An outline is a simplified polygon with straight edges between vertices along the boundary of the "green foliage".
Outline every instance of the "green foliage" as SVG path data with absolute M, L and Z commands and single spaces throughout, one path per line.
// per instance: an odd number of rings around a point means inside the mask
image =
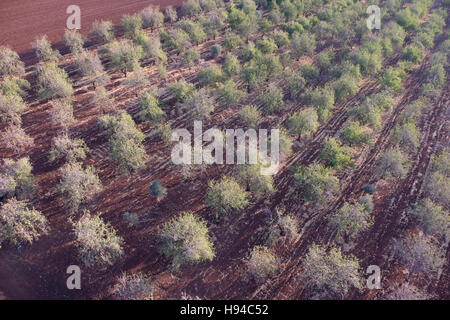
M 257 199 L 271 194 L 275 191 L 273 184 L 273 177 L 269 175 L 262 175 L 261 172 L 262 164 L 246 164 L 238 166 L 237 175 L 236 179 L 240 185 L 246 186 L 246 190 L 250 191 Z
M 64 207 L 68 209 L 72 212 L 76 212 L 81 204 L 90 200 L 102 190 L 101 182 L 97 175 L 94 167 L 90 166 L 83 170 L 81 163 L 73 162 L 64 165 L 61 170 L 61 179 L 60 183 L 57 187 L 57 191 L 63 195 Z
M 334 88 L 336 102 L 343 102 L 349 97 L 355 94 L 358 90 L 357 81 L 355 78 L 350 76 L 344 75 L 333 84 L 333 90 Z
M 9 47 L 0 46 L 0 76 L 15 75 L 20 75 L 25 72 L 24 64 L 20 59 L 19 55 Z
M 117 235 L 116 231 L 109 223 L 105 223 L 99 214 L 95 215 L 91 215 L 87 211 L 77 222 L 73 223 L 73 227 L 76 237 L 75 243 L 78 249 L 78 255 L 83 264 L 88 267 L 98 267 L 103 268 L 111 266 L 119 260 L 123 256 L 124 252 L 122 248 L 123 243 L 123 239 Z
M 377 162 L 377 172 L 381 177 L 386 178 L 401 178 L 405 177 L 410 167 L 410 163 L 406 155 L 397 147 L 392 147 L 383 153 L 379 158 Z
M 187 33 L 192 43 L 197 44 L 199 44 L 207 40 L 207 36 L 201 25 L 197 23 L 190 20 L 183 20 L 179 22 L 178 21 L 177 26 Z
M 368 229 L 373 225 L 374 221 L 369 212 L 366 211 L 363 205 L 358 203 L 352 204 L 346 202 L 338 211 L 330 216 L 329 221 L 330 226 L 337 232 L 337 236 L 342 236 L 346 239 L 353 238 L 360 234 L 362 232 Z
M 86 144 L 82 139 L 73 139 L 69 138 L 67 134 L 61 134 L 53 139 L 53 145 L 49 155 L 49 160 L 52 162 L 58 159 L 63 159 L 69 162 L 74 162 L 80 160 L 84 160 L 86 157 L 86 153 L 88 153 L 89 149 Z
M 425 182 L 425 192 L 434 202 L 443 204 L 443 205 L 448 207 L 450 204 L 450 153 L 448 147 L 441 152 L 433 156 L 430 170 L 427 175 Z
M 56 50 L 51 49 L 51 44 L 48 40 L 47 36 L 45 35 L 43 36 L 39 38 L 39 37 L 32 43 L 32 47 L 35 49 L 37 58 L 42 62 L 57 61 L 61 58 L 61 54 Z
M 392 143 L 398 146 L 402 149 L 407 152 L 414 152 L 418 148 L 420 141 L 420 132 L 413 121 L 403 124 L 397 124 L 393 132 L 391 137 Z
M 289 88 L 289 95 L 291 99 L 296 99 L 300 97 L 304 92 L 306 89 L 306 81 L 300 73 L 294 71 L 290 71 L 285 73 L 284 78 L 285 78 Z
M 83 50 L 84 40 L 85 42 L 84 36 L 79 32 L 76 29 L 70 30 L 67 29 L 64 34 L 64 39 L 66 44 L 70 49 L 72 53 L 74 53 L 79 52 Z
M 112 67 L 118 69 L 122 72 L 127 76 L 127 72 L 135 70 L 139 64 L 139 60 L 143 58 L 144 53 L 142 47 L 134 45 L 129 41 L 117 42 L 119 41 L 114 41 L 107 45 L 108 54 L 111 60 L 110 62 Z
M 408 215 L 412 217 L 418 221 L 423 229 L 425 233 L 448 239 L 450 238 L 450 212 L 446 210 L 441 206 L 432 202 L 429 198 L 425 198 L 413 207 L 408 210 Z
M 49 226 L 46 218 L 42 213 L 34 209 L 28 209 L 26 201 L 19 201 L 14 198 L 11 198 L 0 207 L 0 248 L 6 242 L 7 242 L 13 245 L 30 244 L 39 239 L 41 235 L 47 233 L 49 229 Z
M 255 246 L 252 250 L 249 256 L 245 262 L 247 267 L 248 271 L 252 277 L 254 277 L 257 282 L 261 282 L 271 275 L 275 273 L 279 266 L 279 263 L 276 257 L 267 247 L 261 246 Z
M 259 123 L 261 120 L 261 114 L 256 106 L 252 105 L 247 105 L 243 107 L 243 108 L 239 110 L 239 116 L 242 121 L 248 126 L 252 128 L 257 128 Z
M 290 117 L 287 123 L 287 126 L 292 134 L 297 134 L 301 136 L 306 136 L 308 137 L 317 130 L 319 125 L 317 111 L 313 108 L 309 107 L 296 113 Z
M 365 211 L 369 212 L 367 213 L 372 213 L 374 209 L 374 204 L 372 198 L 369 196 L 362 196 L 358 201 L 358 203 L 362 205 Z
M 308 202 L 312 201 L 321 203 L 329 196 L 338 191 L 339 187 L 339 179 L 333 175 L 332 169 L 324 167 L 322 164 L 315 163 L 308 166 L 299 166 L 295 168 L 293 174 L 296 186 L 303 199 Z
M 8 77 L 4 79 L 4 80 L 0 82 L 0 94 L 7 95 L 16 95 L 25 98 L 27 94 L 25 91 L 30 90 L 31 86 L 27 80 L 12 76 L 13 77 Z
M 209 237 L 209 231 L 204 221 L 191 212 L 183 212 L 178 216 L 173 218 L 162 226 L 160 233 L 161 242 L 160 252 L 172 260 L 172 267 L 176 269 L 185 264 L 189 264 L 198 263 L 204 261 L 212 261 L 215 256 L 214 249 Z
M 278 47 L 274 40 L 271 39 L 266 37 L 261 38 L 263 39 L 257 41 L 256 43 L 256 47 L 264 54 L 268 54 L 273 53 L 278 49 Z
M 122 110 L 115 116 L 108 115 L 101 117 L 99 123 L 106 130 L 109 137 L 110 155 L 113 161 L 117 162 L 126 174 L 144 167 L 147 156 L 143 143 L 145 136 L 136 126 L 130 115 L 126 111 Z
M 148 27 L 154 28 L 161 27 L 164 23 L 164 14 L 160 11 L 158 7 L 155 7 L 149 6 L 145 8 L 140 12 L 140 13 L 142 20 L 144 29 L 145 28 L 150 28 Z
M 261 98 L 261 103 L 262 101 L 264 111 L 269 114 L 277 113 L 283 106 L 284 108 L 284 98 L 283 91 L 282 89 L 277 87 L 275 84 L 271 83 L 266 89 L 262 95 Z
M 28 108 L 27 106 L 21 97 L 17 95 L 13 94 L 9 94 L 5 95 L 0 92 L 0 121 L 5 122 L 10 121 L 14 124 L 18 125 L 21 124 L 22 119 L 21 118 L 21 113 Z
M 350 289 L 354 288 L 360 290 L 363 288 L 363 280 L 360 274 L 360 267 L 358 259 L 353 256 L 343 256 L 340 248 L 332 247 L 328 252 L 326 247 L 313 244 L 310 248 L 304 260 L 302 277 L 310 290 L 314 294 L 324 298 L 336 298 L 343 299 Z
M 221 45 L 217 44 L 216 44 L 211 47 L 211 54 L 213 58 L 216 58 L 220 56 L 222 52 L 222 48 Z
M 275 31 L 275 32 L 270 35 L 270 36 L 273 40 L 279 49 L 280 48 L 281 48 L 289 45 L 290 43 L 289 35 L 287 32 L 281 31 Z
M 399 25 L 403 27 L 407 30 L 414 30 L 418 29 L 419 25 L 419 17 L 413 13 L 411 9 L 407 7 L 407 9 L 402 10 L 398 13 L 396 18 Z
M 149 121 L 153 123 L 158 123 L 164 119 L 165 115 L 164 111 L 159 106 L 160 102 L 153 92 L 144 92 L 141 97 L 139 103 L 140 110 L 138 116 L 143 121 Z
M 195 116 L 202 118 L 209 118 L 211 113 L 215 110 L 215 100 L 211 93 L 210 89 L 202 88 L 197 91 L 191 96 L 187 98 L 184 104 L 187 110 L 193 112 Z
M 352 121 L 343 128 L 340 133 L 340 136 L 343 142 L 351 146 L 361 146 L 367 144 L 369 144 L 370 140 L 370 136 L 369 133 L 365 132 L 364 127 L 363 127 L 356 121 Z
M 0 197 L 7 196 L 16 196 L 20 200 L 31 196 L 36 187 L 34 177 L 32 173 L 31 174 L 33 168 L 30 162 L 28 157 L 24 157 L 19 159 L 15 161 L 11 159 L 4 159 L 2 167 L 0 171 Z
M 317 54 L 316 59 L 317 66 L 322 70 L 326 70 L 330 67 L 332 63 L 335 58 L 334 48 L 332 48 L 324 50 Z
M 246 191 L 231 177 L 224 176 L 221 180 L 217 181 L 211 181 L 208 183 L 207 198 L 207 202 L 209 206 L 211 206 L 216 213 L 216 217 L 220 214 L 224 215 L 234 210 L 241 210 L 246 207 L 248 203 Z
M 390 67 L 386 70 L 386 71 L 383 76 L 379 78 L 379 83 L 385 88 L 390 88 L 395 91 L 399 91 L 402 87 L 402 82 L 405 75 L 403 70 L 397 69 Z
M 163 30 L 161 31 L 160 36 L 167 46 L 169 50 L 175 50 L 175 52 L 179 54 L 180 53 L 186 50 L 186 48 L 190 46 L 189 37 L 187 33 L 181 29 L 174 29 L 168 32 L 168 33 Z
M 171 94 L 175 97 L 176 101 L 180 102 L 184 102 L 187 98 L 191 97 L 195 92 L 195 87 L 193 84 L 186 82 L 185 78 L 175 82 L 169 85 L 167 89 L 168 89 Z
M 114 39 L 114 29 L 112 21 L 99 21 L 97 20 L 93 23 L 91 32 L 98 37 L 102 39 L 103 42 L 108 42 Z
M 240 74 L 241 70 L 241 66 L 239 60 L 236 56 L 231 53 L 228 53 L 225 58 L 223 66 L 223 70 L 225 74 L 229 77 Z
M 217 89 L 218 96 L 222 99 L 225 105 L 229 106 L 233 106 L 237 104 L 244 98 L 246 94 L 244 91 L 237 89 L 235 82 L 231 79 L 229 79 L 222 85 Z
M 402 59 L 409 61 L 416 64 L 421 63 L 425 57 L 425 48 L 419 44 L 415 43 L 417 44 L 412 44 L 407 46 L 403 51 Z
M 159 180 L 155 180 L 149 187 L 150 194 L 154 197 L 159 201 L 163 199 L 167 196 L 167 188 L 166 188 L 161 184 Z
M 225 35 L 224 40 L 224 45 L 227 49 L 228 50 L 232 50 L 239 47 L 243 45 L 244 43 L 240 36 L 234 33 L 229 33 Z
M 293 55 L 297 58 L 300 58 L 305 55 L 309 55 L 313 54 L 316 48 L 316 43 L 315 36 L 311 34 L 303 33 L 305 34 L 300 34 L 297 32 L 292 35 L 291 43 L 291 47 Z
M 45 64 L 38 67 L 38 95 L 41 100 L 44 100 L 54 98 L 65 98 L 70 97 L 73 93 L 73 89 L 67 74 L 64 69 L 59 69 L 55 62 L 50 62 Z
M 346 167 L 353 166 L 353 162 L 350 155 L 348 154 L 349 152 L 348 148 L 342 146 L 340 142 L 333 138 L 328 138 L 323 142 L 321 151 L 320 158 L 326 161 L 328 165 L 336 169 L 340 169 L 342 167 Z
M 120 25 L 124 31 L 127 36 L 133 37 L 138 34 L 138 32 L 142 29 L 143 25 L 143 21 L 141 16 L 137 13 L 132 15 L 128 14 L 123 15 Z
M 309 90 L 304 93 L 302 97 L 306 103 L 316 108 L 320 122 L 326 122 L 331 115 L 331 111 L 334 107 L 334 91 L 327 87 L 322 89 L 318 88 L 314 90 Z
M 200 70 L 197 74 L 197 79 L 199 83 L 200 86 L 217 86 L 217 82 L 218 84 L 224 80 L 224 76 L 221 68 L 217 65 L 212 65 Z
M 182 16 L 191 16 L 199 14 L 202 10 L 199 0 L 187 0 L 187 1 L 183 3 L 180 9 L 180 12 Z

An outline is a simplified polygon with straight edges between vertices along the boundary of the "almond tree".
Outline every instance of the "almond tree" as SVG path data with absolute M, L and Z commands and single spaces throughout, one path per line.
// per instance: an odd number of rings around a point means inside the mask
M 165 11 L 165 15 L 167 19 L 170 23 L 172 23 L 176 22 L 177 18 L 178 18 L 176 10 L 172 7 L 174 6 L 168 6 Z
M 45 64 L 38 67 L 38 95 L 41 100 L 56 98 L 65 98 L 70 97 L 73 93 L 73 89 L 67 74 L 64 70 L 59 68 L 54 62 L 50 62 Z
M 72 212 L 76 212 L 81 204 L 90 200 L 101 191 L 102 187 L 101 182 L 96 173 L 94 167 L 90 166 L 84 169 L 80 163 L 72 162 L 64 165 L 61 169 L 61 179 L 60 183 L 57 187 L 57 191 L 63 195 L 64 207 L 68 209 Z
M 164 119 L 165 115 L 164 111 L 160 107 L 160 102 L 153 92 L 144 92 L 141 97 L 139 103 L 140 111 L 138 115 L 142 121 L 149 121 L 153 123 L 157 123 Z
M 329 250 L 322 246 L 313 243 L 303 261 L 303 271 L 301 276 L 305 284 L 312 294 L 321 298 L 344 299 L 350 289 L 354 288 L 360 290 L 363 288 L 363 281 L 360 272 L 360 267 L 358 259 L 353 256 L 343 256 L 339 248 L 333 247 Z
M 102 39 L 103 42 L 108 42 L 114 39 L 114 29 L 112 21 L 99 21 L 97 20 L 93 23 L 91 32 L 98 37 Z
M 75 55 L 75 59 L 79 69 L 81 75 L 87 77 L 93 84 L 95 90 L 97 85 L 104 85 L 109 81 L 109 77 L 105 71 L 101 62 L 96 52 L 84 50 L 79 50 Z
M 115 230 L 109 223 L 105 223 L 99 214 L 95 215 L 91 215 L 89 212 L 85 212 L 78 222 L 73 223 L 73 226 L 76 238 L 75 243 L 78 249 L 78 255 L 83 264 L 89 267 L 96 267 L 105 268 L 112 265 L 122 257 L 124 253 L 122 248 L 123 240 L 120 236 L 118 236 Z
M 0 197 L 7 196 L 11 196 L 15 195 L 18 199 L 23 199 L 31 196 L 36 187 L 34 177 L 32 173 L 31 174 L 33 168 L 27 156 L 16 161 L 9 159 L 4 159 L 2 166 L 0 170 Z
M 113 161 L 117 162 L 125 173 L 129 174 L 134 171 L 145 167 L 145 163 L 147 156 L 143 143 L 145 136 L 136 126 L 135 123 L 129 114 L 126 111 L 122 110 L 115 116 L 106 115 L 102 117 L 99 122 L 101 126 L 106 130 L 108 137 L 110 149 L 110 155 Z
M 7 242 L 13 245 L 30 244 L 39 239 L 41 235 L 47 233 L 49 229 L 49 226 L 46 218 L 42 213 L 34 209 L 29 209 L 26 201 L 19 201 L 14 198 L 12 198 L 0 207 L 0 248 L 6 242 Z
M 139 65 L 139 61 L 143 56 L 143 50 L 141 46 L 137 46 L 129 41 L 121 41 L 123 42 L 114 41 L 107 45 L 106 49 L 110 57 L 111 61 L 111 65 L 121 71 L 126 78 L 128 71 L 133 71 L 135 67 Z
M 408 215 L 409 215 L 418 221 L 422 227 L 425 233 L 442 237 L 445 239 L 450 239 L 450 212 L 443 207 L 439 205 L 433 203 L 429 198 L 425 198 L 413 207 L 407 211 Z
M 374 222 L 373 217 L 371 217 L 369 212 L 366 211 L 363 205 L 358 203 L 352 204 L 346 202 L 336 213 L 332 214 L 329 218 L 329 223 L 331 227 L 337 232 L 337 236 L 342 236 L 346 242 L 351 238 L 355 237 L 372 226 Z
M 11 149 L 15 152 L 22 152 L 30 148 L 34 145 L 34 139 L 27 134 L 20 126 L 16 125 L 11 125 L 13 126 L 8 127 L 5 132 L 1 135 L 1 139 L 6 142 L 6 146 Z
M 10 121 L 16 125 L 20 125 L 22 120 L 21 119 L 21 113 L 28 108 L 27 106 L 21 97 L 17 95 L 13 94 L 4 95 L 0 91 L 0 121 L 5 122 Z
M 24 64 L 21 60 L 18 54 L 10 48 L 4 46 L 0 46 L 0 76 L 15 75 L 22 75 L 25 71 Z
M 322 164 L 314 163 L 308 166 L 300 166 L 294 170 L 294 177 L 297 189 L 300 193 L 305 201 L 313 201 L 321 203 L 328 197 L 333 195 L 339 188 L 339 179 L 333 175 L 332 170 L 323 166 Z
M 20 98 L 25 98 L 27 95 L 27 90 L 30 90 L 31 87 L 30 84 L 27 80 L 14 76 L 9 76 L 0 82 L 0 93 L 3 93 L 3 95 L 16 95 L 22 97 Z
M 176 269 L 185 264 L 192 264 L 204 261 L 212 261 L 215 256 L 213 245 L 210 240 L 208 229 L 204 220 L 198 217 L 193 212 L 184 212 L 163 225 L 160 230 L 160 237 L 161 241 L 160 252 L 172 260 L 172 268 Z
M 57 61 L 61 58 L 61 54 L 56 50 L 53 50 L 49 41 L 46 35 L 39 37 L 32 43 L 32 47 L 36 50 L 36 55 L 41 62 L 56 61 Z
M 113 298 L 120 300 L 153 300 L 153 287 L 150 283 L 150 278 L 142 273 L 132 274 L 124 273 L 117 278 L 116 283 L 113 289 Z
M 52 122 L 57 126 L 62 127 L 65 131 L 72 124 L 76 121 L 73 114 L 73 108 L 71 100 L 65 99 L 59 99 L 51 101 L 51 108 L 49 112 Z
M 66 30 L 64 34 L 64 39 L 66 44 L 70 49 L 72 53 L 76 53 L 82 51 L 85 40 L 83 35 L 78 31 L 74 29 L 75 30 Z
M 279 266 L 279 262 L 277 258 L 267 247 L 261 246 L 255 246 L 252 250 L 249 256 L 245 262 L 249 273 L 256 281 L 261 283 L 268 277 L 274 274 L 277 270 Z
M 213 208 L 216 213 L 217 218 L 219 213 L 223 215 L 235 210 L 241 210 L 248 205 L 248 196 L 246 192 L 234 179 L 230 177 L 224 176 L 221 180 L 217 181 L 211 181 L 208 183 L 207 198 L 207 203 Z
M 50 152 L 49 159 L 52 162 L 58 159 L 63 159 L 68 162 L 74 162 L 80 160 L 84 160 L 86 157 L 86 153 L 90 151 L 86 144 L 82 139 L 72 139 L 66 134 L 61 134 L 53 139 L 53 144 L 52 148 Z
M 164 15 L 161 11 L 160 13 L 159 7 L 155 7 L 149 6 L 144 9 L 140 12 L 142 19 L 144 28 L 157 28 L 162 26 L 164 22 Z

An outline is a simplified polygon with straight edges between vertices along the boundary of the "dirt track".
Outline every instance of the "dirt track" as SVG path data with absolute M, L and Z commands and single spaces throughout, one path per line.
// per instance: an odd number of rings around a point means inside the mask
M 115 25 L 119 22 L 123 14 L 135 12 L 140 10 L 149 5 L 153 4 L 158 5 L 162 8 L 172 5 L 176 5 L 181 4 L 182 0 L 79 0 L 75 1 L 71 0 L 41 0 L 37 1 L 23 0 L 0 0 L 0 45 L 8 45 L 21 54 L 22 58 L 28 63 L 33 57 L 30 44 L 37 36 L 46 34 L 52 43 L 57 43 L 61 41 L 66 27 L 66 20 L 69 16 L 66 12 L 66 8 L 70 5 L 78 5 L 81 10 L 81 30 L 84 34 L 88 33 L 94 20 L 99 19 L 107 19 L 112 20 Z

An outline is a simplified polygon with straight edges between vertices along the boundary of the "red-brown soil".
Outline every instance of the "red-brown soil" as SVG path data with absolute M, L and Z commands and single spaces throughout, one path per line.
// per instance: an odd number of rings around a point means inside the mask
M 47 35 L 50 41 L 60 47 L 58 43 L 62 41 L 64 32 L 66 28 L 66 21 L 69 16 L 66 12 L 68 5 L 78 5 L 81 10 L 81 32 L 85 34 L 89 33 L 93 22 L 98 19 L 105 19 L 112 20 L 114 24 L 118 24 L 123 14 L 136 12 L 144 8 L 149 5 L 158 5 L 162 9 L 170 5 L 176 6 L 183 2 L 179 0 L 79 0 L 75 1 L 71 0 L 0 0 L 0 45 L 7 45 L 12 47 L 16 51 L 20 53 L 22 58 L 27 62 L 33 61 L 33 56 L 30 43 L 38 36 Z

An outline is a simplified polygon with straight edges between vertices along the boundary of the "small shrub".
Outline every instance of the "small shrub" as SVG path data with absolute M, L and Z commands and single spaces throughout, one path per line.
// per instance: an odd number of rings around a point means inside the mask
M 184 55 L 183 60 L 183 64 L 188 67 L 192 67 L 197 64 L 198 60 L 200 59 L 200 55 L 198 51 L 194 49 L 189 49 Z
M 245 97 L 246 93 L 243 91 L 236 88 L 236 86 L 235 82 L 231 79 L 229 80 L 228 80 L 222 85 L 217 89 L 218 96 L 223 100 L 224 105 L 231 106 L 233 106 L 237 104 Z
M 166 188 L 161 184 L 159 180 L 155 180 L 149 187 L 150 194 L 157 199 L 158 202 L 163 199 L 167 196 L 167 188 Z
M 239 165 L 238 168 L 236 178 L 239 184 L 245 186 L 247 190 L 253 194 L 256 198 L 260 198 L 272 194 L 275 190 L 273 184 L 273 177 L 269 175 L 262 175 L 261 170 L 262 164 L 246 164 L 244 165 Z
M 60 99 L 51 101 L 51 108 L 49 112 L 52 121 L 54 125 L 62 127 L 66 130 L 69 126 L 75 122 L 75 119 L 73 113 L 73 107 L 71 101 L 66 99 Z
M 41 100 L 56 98 L 65 98 L 70 97 L 73 93 L 73 89 L 67 74 L 64 70 L 59 68 L 54 62 L 50 62 L 38 67 L 38 95 Z
M 0 76 L 15 75 L 21 75 L 25 72 L 24 63 L 20 59 L 19 55 L 14 51 L 8 47 L 0 46 Z
M 177 12 L 173 7 L 174 6 L 168 6 L 165 11 L 165 15 L 167 19 L 170 23 L 172 23 L 176 22 L 178 17 Z
M 153 300 L 153 292 L 154 288 L 150 283 L 150 278 L 141 273 L 133 274 L 124 273 L 116 279 L 116 283 L 113 290 L 113 297 L 119 300 Z
M 35 144 L 33 138 L 28 135 L 20 126 L 16 125 L 11 125 L 13 126 L 8 127 L 5 132 L 1 136 L 1 140 L 6 142 L 6 146 L 16 152 L 22 152 L 30 148 Z
M 123 256 L 124 252 L 122 248 L 123 240 L 109 223 L 105 223 L 99 214 L 95 215 L 91 215 L 87 211 L 80 219 L 79 221 L 74 223 L 73 226 L 76 237 L 75 243 L 78 249 L 78 255 L 83 264 L 88 267 L 99 267 L 104 268 L 112 265 L 116 262 Z
M 261 101 L 263 104 L 264 111 L 269 114 L 272 114 L 278 112 L 283 106 L 284 108 L 284 100 L 283 90 L 272 83 L 267 87 L 267 88 L 263 94 L 262 93 Z
M 218 65 L 212 65 L 210 66 L 205 68 L 201 70 L 197 73 L 197 79 L 199 83 L 199 85 L 203 87 L 206 86 L 216 86 L 218 82 L 219 83 L 222 82 L 224 78 L 222 70 Z
M 138 14 L 131 15 L 129 14 L 125 14 L 122 18 L 120 24 L 126 35 L 129 36 L 133 37 L 135 35 L 142 29 L 143 23 L 142 17 Z
M 450 212 L 446 210 L 441 206 L 433 203 L 430 199 L 426 198 L 408 210 L 408 214 L 419 222 L 424 230 L 425 233 L 448 239 L 450 238 Z
M 41 62 L 56 61 L 58 61 L 61 57 L 61 55 L 57 50 L 53 50 L 49 41 L 46 35 L 43 35 L 45 36 L 39 37 L 32 43 L 32 47 L 36 50 L 36 55 Z
M 30 197 L 36 188 L 35 181 L 33 174 L 31 173 L 33 168 L 27 156 L 16 161 L 9 159 L 4 159 L 2 167 L 0 171 L 0 197 L 7 196 L 16 196 L 19 200 Z
M 185 81 L 187 80 L 182 79 L 180 80 L 175 82 L 169 85 L 168 88 L 169 92 L 174 96 L 176 101 L 179 102 L 183 102 L 190 97 L 195 93 L 195 86 L 192 84 Z
M 27 105 L 26 105 L 21 97 L 13 94 L 5 95 L 0 92 L 0 120 L 3 122 L 11 121 L 14 125 L 20 125 L 22 121 L 21 116 L 22 112 L 27 109 Z
M 317 112 L 314 108 L 310 107 L 296 113 L 290 117 L 287 123 L 287 126 L 292 134 L 297 134 L 301 136 L 309 136 L 317 130 L 319 125 Z
M 139 102 L 140 110 L 138 115 L 142 121 L 150 121 L 153 123 L 159 122 L 164 119 L 165 115 L 164 111 L 162 111 L 159 105 L 160 103 L 158 98 L 152 92 L 146 92 L 142 94 Z
M 393 147 L 388 150 L 381 155 L 377 162 L 377 171 L 378 175 L 384 178 L 401 178 L 405 177 L 410 167 L 410 163 L 406 155 L 397 147 Z
M 96 36 L 102 39 L 102 41 L 107 42 L 108 42 L 114 39 L 114 30 L 113 23 L 110 21 L 99 21 L 97 20 L 93 23 L 91 32 Z
M 363 127 L 357 122 L 356 121 L 352 121 L 346 126 L 341 130 L 340 135 L 343 142 L 351 146 L 361 146 L 365 144 L 369 144 L 370 140 L 370 135 L 366 132 L 365 132 Z
M 340 142 L 333 138 L 329 138 L 324 141 L 322 145 L 322 149 L 320 153 L 320 158 L 326 161 L 328 165 L 336 169 L 340 169 L 342 167 L 346 167 L 353 166 L 353 162 L 350 155 L 348 154 L 349 152 L 348 148 L 342 146 Z
M 305 55 L 309 55 L 313 54 L 316 48 L 316 43 L 315 36 L 310 34 L 300 34 L 297 32 L 292 35 L 291 43 L 291 47 L 293 55 L 298 59 Z
M 228 53 L 225 58 L 223 66 L 223 69 L 225 73 L 228 77 L 233 77 L 231 76 L 239 75 L 242 69 L 239 61 L 237 57 L 231 53 Z
M 372 184 L 367 184 L 362 187 L 362 190 L 368 194 L 372 195 L 373 194 L 375 193 L 376 189 L 374 185 Z
M 218 217 L 218 214 L 226 214 L 234 210 L 240 210 L 247 206 L 248 202 L 247 198 L 247 194 L 243 188 L 232 178 L 225 176 L 219 181 L 210 181 L 208 184 L 207 197 L 207 201 L 208 205 L 212 207 L 216 213 L 216 217 Z
M 49 229 L 49 226 L 46 218 L 42 213 L 34 209 L 28 209 L 26 201 L 19 201 L 14 198 L 12 198 L 0 207 L 0 248 L 6 242 L 7 242 L 13 245 L 18 245 L 23 243 L 30 244 L 39 239 L 41 235 L 47 233 Z
M 362 205 L 365 208 L 363 209 L 369 213 L 372 213 L 374 209 L 374 204 L 372 198 L 369 196 L 362 196 L 358 201 L 358 203 Z
M 146 28 L 150 28 L 148 27 L 155 28 L 160 27 L 163 25 L 164 21 L 164 14 L 160 11 L 158 7 L 155 7 L 149 6 L 142 10 L 140 14 L 143 22 L 143 27 Z
M 143 56 L 143 50 L 141 46 L 136 46 L 131 43 L 132 42 L 126 41 L 121 42 L 115 41 L 110 43 L 107 47 L 107 51 L 109 55 L 111 60 L 111 64 L 113 68 L 117 68 L 119 70 L 123 73 L 126 78 L 127 72 L 132 71 L 139 65 L 139 61 Z
M 252 105 L 247 105 L 240 109 L 239 112 L 239 116 L 244 123 L 248 126 L 252 128 L 256 128 L 261 120 L 261 115 L 259 111 L 256 106 Z
M 74 53 L 79 52 L 83 50 L 84 40 L 85 42 L 83 35 L 76 30 L 69 30 L 67 29 L 64 34 L 64 37 L 65 43 L 70 49 L 72 53 Z
M 216 58 L 220 56 L 222 52 L 222 48 L 221 45 L 217 44 L 216 44 L 211 47 L 211 54 L 213 58 Z
M 193 112 L 196 117 L 205 118 L 209 118 L 211 114 L 215 108 L 215 102 L 214 98 L 211 94 L 210 90 L 206 88 L 202 88 L 197 91 L 191 96 L 187 98 L 184 104 L 187 110 Z
M 164 255 L 172 260 L 172 267 L 176 269 L 185 264 L 189 264 L 198 263 L 204 261 L 212 261 L 215 255 L 213 245 L 210 240 L 208 233 L 209 233 L 206 223 L 191 212 L 183 212 L 178 216 L 173 218 L 168 222 L 163 225 L 160 231 L 161 245 L 160 250 Z
M 330 216 L 329 221 L 330 226 L 337 232 L 337 236 L 343 236 L 345 240 L 355 237 L 372 226 L 374 222 L 369 212 L 367 212 L 362 204 L 353 204 L 345 203 L 338 211 Z
M 16 95 L 21 97 L 24 98 L 27 96 L 27 90 L 30 90 L 31 87 L 29 82 L 27 80 L 19 78 L 14 76 L 10 76 L 0 82 L 0 94 L 3 93 L 3 95 Z
M 52 148 L 50 152 L 49 159 L 52 162 L 58 159 L 64 159 L 68 162 L 74 162 L 80 160 L 84 160 L 86 157 L 86 153 L 88 153 L 89 149 L 86 144 L 82 139 L 70 139 L 67 134 L 63 134 L 58 136 L 53 139 L 53 144 Z
M 255 278 L 257 282 L 261 282 L 268 277 L 276 272 L 278 268 L 279 264 L 275 255 L 266 247 L 260 246 L 256 246 L 251 251 L 250 255 L 246 261 L 247 269 L 251 276 Z

